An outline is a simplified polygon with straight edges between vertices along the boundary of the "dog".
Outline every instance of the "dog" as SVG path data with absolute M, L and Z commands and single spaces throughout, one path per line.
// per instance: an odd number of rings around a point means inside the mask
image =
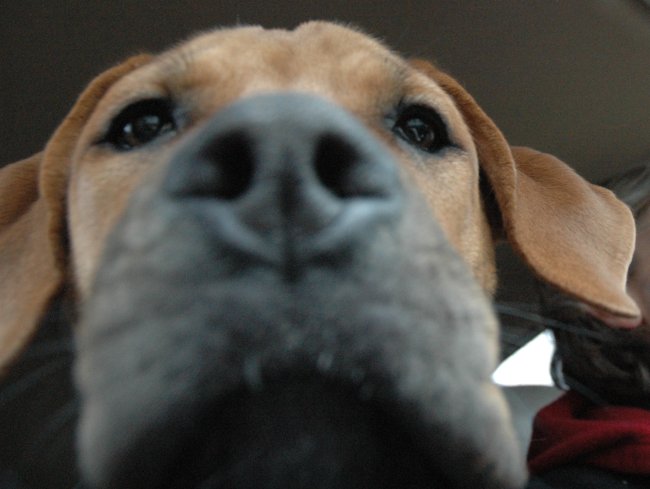
M 177 488 L 519 488 L 526 483 L 525 463 L 511 427 L 507 405 L 489 378 L 497 359 L 498 327 L 489 301 L 496 288 L 495 242 L 505 236 L 540 277 L 576 297 L 615 326 L 631 326 L 640 312 L 623 287 L 635 237 L 631 213 L 609 191 L 587 183 L 557 158 L 530 149 L 510 147 L 499 129 L 455 80 L 425 61 L 408 61 L 357 29 L 312 21 L 290 31 L 245 27 L 203 33 L 162 54 L 135 56 L 100 75 L 85 90 L 41 153 L 3 169 L 0 175 L 0 360 L 6 379 L 2 463 L 7 473 L 33 487 L 72 487 L 77 483 L 74 457 L 79 461 L 81 486 L 94 489 Z M 74 337 L 74 387 L 68 386 L 65 372 L 42 371 L 37 394 L 23 395 L 39 349 L 68 332 Z M 70 413 L 52 421 L 52 411 Z

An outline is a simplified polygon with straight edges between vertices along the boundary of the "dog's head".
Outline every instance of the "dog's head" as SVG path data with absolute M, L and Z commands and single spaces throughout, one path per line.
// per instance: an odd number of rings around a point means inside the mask
M 80 395 L 79 454 L 85 479 L 92 488 L 173 488 L 520 487 L 525 479 L 523 464 L 501 395 L 489 379 L 496 360 L 497 328 L 487 299 L 495 289 L 494 240 L 505 234 L 537 274 L 613 318 L 634 319 L 639 312 L 623 288 L 635 230 L 629 213 L 609 192 L 586 183 L 556 158 L 526 149 L 509 147 L 499 130 L 455 81 L 424 62 L 408 62 L 360 32 L 328 23 L 308 23 L 291 32 L 243 28 L 205 33 L 160 56 L 134 58 L 102 75 L 84 92 L 43 153 L 5 169 L 0 175 L 2 194 L 21 194 L 3 207 L 0 222 L 2 361 L 7 365 L 27 343 L 54 293 L 65 279 L 73 284 L 82 319 L 77 327 L 76 379 Z

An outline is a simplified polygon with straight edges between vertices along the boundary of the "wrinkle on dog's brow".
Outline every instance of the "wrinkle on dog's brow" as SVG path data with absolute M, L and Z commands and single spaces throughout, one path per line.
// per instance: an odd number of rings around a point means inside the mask
M 170 52 L 162 58 L 157 69 L 159 76 L 164 79 L 172 79 L 181 75 L 191 69 L 191 68 L 195 63 L 194 51 L 179 49 Z
M 309 30 L 284 31 L 274 30 L 260 32 L 257 28 L 247 28 L 233 36 L 223 36 L 227 31 L 214 31 L 198 37 L 164 56 L 158 70 L 160 81 L 170 93 L 193 93 L 192 98 L 199 97 L 203 90 L 207 90 L 205 100 L 212 100 L 215 108 L 244 94 L 280 89 L 306 91 L 337 100 L 339 104 L 370 118 L 377 118 L 377 113 L 366 114 L 369 106 L 381 110 L 396 104 L 404 91 L 410 71 L 407 62 L 377 41 L 366 38 L 360 33 L 344 31 L 345 37 L 338 36 L 336 31 L 322 30 L 315 39 L 307 35 Z M 318 63 L 314 63 L 315 53 L 319 53 Z M 212 110 L 204 105 L 200 111 Z

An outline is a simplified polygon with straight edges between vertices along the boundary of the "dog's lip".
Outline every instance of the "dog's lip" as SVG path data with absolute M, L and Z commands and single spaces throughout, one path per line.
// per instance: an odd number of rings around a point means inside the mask
M 370 198 L 351 199 L 346 208 L 332 215 L 330 222 L 319 233 L 294 235 L 289 233 L 280 240 L 269 238 L 243 223 L 236 220 L 232 213 L 232 204 L 228 203 L 218 206 L 206 199 L 195 198 L 185 206 L 204 232 L 218 238 L 221 246 L 235 256 L 242 256 L 248 265 L 257 266 L 261 264 L 283 268 L 289 266 L 303 266 L 327 263 L 346 253 L 356 241 L 372 231 L 371 222 L 375 227 L 387 219 L 394 219 L 398 213 L 400 197 L 382 200 Z

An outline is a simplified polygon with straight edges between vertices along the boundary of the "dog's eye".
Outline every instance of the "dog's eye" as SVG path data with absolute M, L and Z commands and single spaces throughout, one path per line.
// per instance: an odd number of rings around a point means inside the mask
M 121 150 L 128 150 L 136 148 L 175 130 L 177 127 L 171 102 L 166 99 L 147 99 L 135 103 L 126 107 L 112 122 L 104 141 Z
M 419 105 L 411 105 L 404 108 L 399 112 L 393 127 L 393 131 L 399 136 L 412 145 L 426 152 L 433 153 L 450 144 L 450 142 L 445 123 L 438 113 L 427 107 Z

